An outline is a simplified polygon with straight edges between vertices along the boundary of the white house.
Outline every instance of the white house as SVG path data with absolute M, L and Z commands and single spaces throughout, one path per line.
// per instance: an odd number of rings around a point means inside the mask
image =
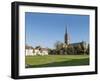
M 30 55 L 33 55 L 33 47 L 29 46 L 26 46 L 25 49 L 26 56 L 28 55 L 32 56 Z
M 35 48 L 33 54 L 36 55 L 48 55 L 48 50 L 45 48 Z
M 30 56 L 41 55 L 48 55 L 48 49 L 46 48 L 42 48 L 38 47 L 34 48 L 30 46 L 26 46 L 25 50 L 26 52 L 26 56 Z

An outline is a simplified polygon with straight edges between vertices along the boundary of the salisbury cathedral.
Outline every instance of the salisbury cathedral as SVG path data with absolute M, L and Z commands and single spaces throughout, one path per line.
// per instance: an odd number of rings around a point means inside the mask
M 84 41 L 79 42 L 75 43 L 70 43 L 70 37 L 67 30 L 67 28 L 66 26 L 64 38 L 64 43 L 57 42 L 56 47 L 56 53 L 59 54 L 89 54 L 89 44 Z
M 65 46 L 72 45 L 72 46 L 76 46 L 82 44 L 83 44 L 84 48 L 85 47 L 86 49 L 88 44 L 84 41 L 83 41 L 76 43 L 70 43 L 70 38 L 67 32 L 67 28 L 66 26 L 65 36 L 65 40 L 64 38 L 65 42 Z

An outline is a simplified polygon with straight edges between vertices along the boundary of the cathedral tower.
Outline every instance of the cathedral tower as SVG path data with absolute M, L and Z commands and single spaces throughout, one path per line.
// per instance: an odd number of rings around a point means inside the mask
M 69 36 L 67 30 L 67 26 L 65 30 L 65 35 L 64 40 L 66 45 L 70 44 L 69 43 Z

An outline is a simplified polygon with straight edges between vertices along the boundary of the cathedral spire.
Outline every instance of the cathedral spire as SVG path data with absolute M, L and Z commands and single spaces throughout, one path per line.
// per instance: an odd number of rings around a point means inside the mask
M 68 31 L 66 30 L 68 30 L 66 26 L 65 31 L 65 37 L 64 41 L 65 39 L 65 44 L 68 45 L 69 44 L 69 40 Z
M 66 25 L 65 34 L 67 34 L 67 27 Z

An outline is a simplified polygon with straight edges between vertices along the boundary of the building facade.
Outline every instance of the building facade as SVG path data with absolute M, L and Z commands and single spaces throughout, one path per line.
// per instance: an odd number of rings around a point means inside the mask
M 25 49 L 25 55 L 28 56 L 43 55 L 48 55 L 48 49 L 46 48 L 42 48 L 38 47 L 34 48 L 31 46 L 26 46 Z
M 76 47 L 82 46 L 82 47 L 84 51 L 85 52 L 88 48 L 88 46 L 89 44 L 82 40 L 83 41 L 72 43 L 70 43 L 70 37 L 68 33 L 67 26 L 65 30 L 64 41 L 64 48 L 66 48 L 67 50 L 68 46 L 71 46 L 75 48 Z

